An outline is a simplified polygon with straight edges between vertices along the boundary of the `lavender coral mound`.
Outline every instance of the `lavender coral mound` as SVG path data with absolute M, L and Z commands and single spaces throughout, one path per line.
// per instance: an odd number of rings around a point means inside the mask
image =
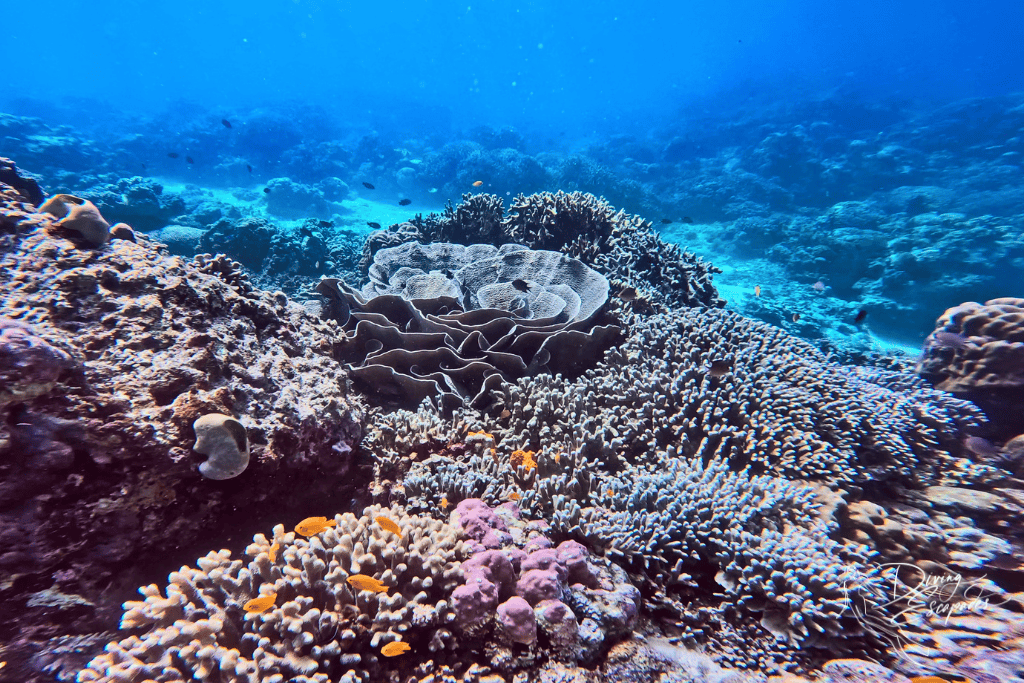
M 505 503 L 493 509 L 477 498 L 460 501 L 450 518 L 471 539 L 467 544 L 472 556 L 461 565 L 464 582 L 451 594 L 458 627 L 471 640 L 487 640 L 493 633 L 501 644 L 490 649 L 492 667 L 509 672 L 544 656 L 562 661 L 590 665 L 617 640 L 629 633 L 639 614 L 640 594 L 619 567 L 591 556 L 583 545 L 570 540 L 553 548 L 548 525 L 544 521 L 525 522 L 516 503 Z
M 523 244 L 532 249 L 560 251 L 579 260 L 620 284 L 649 292 L 653 301 L 670 306 L 703 306 L 718 307 L 725 305 L 712 283 L 712 275 L 720 270 L 696 256 L 662 240 L 646 220 L 615 209 L 604 200 L 583 192 L 560 192 L 517 196 L 505 217 L 502 199 L 493 195 L 464 195 L 462 203 L 455 207 L 449 205 L 442 215 L 435 214 L 373 233 L 365 243 L 361 266 L 367 270 L 378 250 L 411 241 L 434 242 L 486 243 L 496 246 L 511 242 Z
M 171 573 L 163 596 L 155 584 L 139 589 L 146 599 L 126 604 L 120 628 L 136 634 L 111 644 L 77 676 L 80 683 L 151 679 L 172 680 L 291 681 L 365 683 L 382 679 L 381 647 L 402 641 L 424 656 L 455 647 L 450 627 L 454 616 L 448 596 L 459 580 L 459 561 L 465 553 L 458 529 L 434 520 L 407 516 L 400 510 L 372 506 L 360 518 L 348 513 L 334 517 L 335 526 L 305 540 L 277 525 L 270 539 L 258 533 L 246 550 L 247 560 L 231 559 L 229 551 L 212 552 L 192 566 Z M 374 521 L 384 514 L 402 530 L 397 537 Z M 383 588 L 376 592 L 357 588 L 360 578 L 382 582 Z M 245 607 L 255 597 L 270 598 L 270 608 Z

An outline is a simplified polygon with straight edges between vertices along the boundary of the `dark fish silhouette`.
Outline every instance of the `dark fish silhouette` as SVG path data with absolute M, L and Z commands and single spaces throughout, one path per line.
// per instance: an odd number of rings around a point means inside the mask
M 856 314 L 854 321 L 856 325 L 862 322 L 866 319 L 868 313 L 866 309 L 862 309 Z
M 381 224 L 380 224 L 376 222 L 367 222 L 366 224 L 370 227 L 374 229 L 381 229 Z
M 410 199 L 402 199 L 397 203 L 401 206 L 406 206 L 412 203 Z
M 694 222 L 692 218 L 688 216 L 684 216 L 682 220 L 683 223 L 688 224 L 693 224 Z
M 186 162 L 189 164 L 194 164 L 194 160 L 189 156 L 186 156 Z
M 265 187 L 262 191 L 266 194 L 270 194 L 271 193 L 271 189 L 269 187 Z
M 366 188 L 371 190 L 375 189 L 374 185 L 371 184 L 367 182 L 362 182 L 362 185 Z
M 712 360 L 707 369 L 708 374 L 713 377 L 719 378 L 730 372 L 732 363 L 729 360 L 719 359 Z
M 621 300 L 626 301 L 634 301 L 637 297 L 637 292 L 636 288 L 632 287 L 624 287 L 619 291 L 617 295 Z
M 232 124 L 226 119 L 222 119 L 221 122 L 226 128 L 232 128 Z
M 449 269 L 445 269 L 441 272 L 449 279 L 453 279 L 454 278 L 454 274 Z
M 171 159 L 175 159 L 179 158 L 179 154 L 175 152 L 170 152 L 166 155 Z
M 793 322 L 796 323 L 801 319 L 801 314 L 799 313 L 793 313 L 792 318 Z
M 252 169 L 251 165 L 247 164 L 246 163 L 246 167 L 249 173 L 252 173 Z
M 983 437 L 975 436 L 968 436 L 963 441 L 963 445 L 972 452 L 979 456 L 992 457 L 999 455 L 1000 449 Z
M 511 283 L 516 290 L 523 292 L 529 292 L 530 286 L 525 280 L 519 279 L 514 279 Z
M 142 163 L 142 169 L 145 170 L 147 169 L 147 165 L 144 163 Z
M 967 343 L 967 337 L 961 334 L 942 330 L 932 333 L 933 341 L 932 346 L 942 348 L 948 348 L 961 349 L 966 347 Z
M 670 224 L 673 222 L 672 219 L 664 218 L 660 221 L 664 224 Z

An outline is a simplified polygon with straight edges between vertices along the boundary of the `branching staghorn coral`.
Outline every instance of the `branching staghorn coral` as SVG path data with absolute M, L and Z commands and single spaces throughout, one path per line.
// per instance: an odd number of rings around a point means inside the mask
M 495 403 L 510 413 L 495 431 L 501 442 L 536 450 L 548 444 L 580 444 L 584 455 L 614 471 L 628 464 L 658 464 L 658 454 L 671 446 L 682 457 L 690 457 L 705 438 L 714 446 L 728 439 L 732 444 L 731 466 L 738 470 L 750 464 L 754 472 L 833 482 L 900 480 L 934 484 L 965 463 L 960 442 L 963 431 L 981 424 L 984 416 L 971 404 L 934 390 L 911 376 L 904 376 L 902 385 L 890 376 L 859 372 L 831 362 L 810 345 L 773 327 L 715 309 L 687 309 L 645 318 L 634 317 L 626 321 L 631 331 L 625 342 L 609 351 L 604 361 L 575 381 L 549 376 L 528 377 L 506 387 Z

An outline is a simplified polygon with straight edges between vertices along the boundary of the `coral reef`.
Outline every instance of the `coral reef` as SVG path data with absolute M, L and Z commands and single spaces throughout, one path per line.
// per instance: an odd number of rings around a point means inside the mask
M 351 450 L 361 437 L 359 400 L 346 393 L 341 365 L 332 357 L 336 326 L 312 318 L 283 295 L 253 290 L 236 263 L 222 257 L 185 261 L 168 255 L 147 238 L 117 239 L 96 249 L 60 228 L 54 215 L 40 213 L 10 186 L 0 184 L 0 272 L 4 398 L 0 442 L 4 506 L 0 514 L 0 566 L 10 578 L 0 589 L 0 608 L 8 616 L 0 632 L 13 662 L 47 638 L 106 630 L 126 593 L 158 565 L 186 554 L 194 556 L 195 529 L 252 524 L 266 514 L 267 501 L 277 501 L 275 511 L 289 508 L 290 491 L 300 488 L 329 502 L 352 488 Z M 226 482 L 213 482 L 198 473 L 201 457 L 191 450 L 195 437 L 193 422 L 206 412 L 227 414 L 246 428 L 251 460 L 244 474 Z M 60 600 L 30 600 L 45 591 L 61 596 Z
M 512 243 L 497 249 L 489 245 L 428 244 L 413 242 L 376 251 L 368 283 L 359 294 L 334 278 L 323 281 L 317 289 L 329 298 L 331 314 L 349 330 L 340 352 L 349 363 L 349 374 L 367 393 L 381 403 L 408 408 L 416 406 L 426 397 L 439 395 L 441 404 L 450 409 L 466 403 L 485 406 L 491 400 L 490 392 L 505 381 L 542 372 L 557 372 L 574 377 L 599 358 L 620 332 L 615 324 L 602 324 L 600 313 L 609 296 L 608 280 L 580 262 L 556 252 L 533 250 Z
M 452 522 L 463 529 L 471 555 L 461 566 L 464 582 L 451 593 L 458 628 L 472 641 L 481 641 L 494 634 L 499 644 L 486 649 L 492 666 L 498 670 L 512 670 L 540 659 L 545 649 L 550 651 L 544 656 L 592 667 L 613 643 L 631 632 L 639 614 L 640 593 L 629 581 L 624 571 L 610 562 L 591 556 L 584 546 L 570 539 L 554 546 L 547 523 L 524 520 L 517 505 L 511 501 L 492 509 L 479 499 L 463 499 L 452 512 Z
M 997 388 L 1018 388 L 1024 386 L 1024 299 L 1012 298 L 1001 298 L 987 301 L 983 304 L 968 302 L 947 310 L 937 319 L 935 331 L 926 339 L 924 352 L 916 371 L 941 389 L 952 392 L 961 392 Z
M 350 513 L 334 516 L 333 525 L 305 539 L 276 525 L 271 538 L 258 533 L 246 550 L 247 560 L 232 559 L 229 551 L 210 552 L 193 566 L 171 573 L 163 596 L 155 584 L 139 589 L 145 600 L 126 603 L 120 629 L 139 633 L 112 644 L 78 676 L 80 682 L 166 677 L 178 680 L 207 679 L 218 670 L 231 681 L 277 680 L 366 682 L 380 679 L 389 644 L 409 644 L 417 660 L 443 656 L 457 645 L 451 629 L 454 616 L 450 595 L 459 578 L 459 564 L 465 553 L 458 529 L 434 520 L 407 516 L 400 510 L 372 506 L 358 517 Z M 397 532 L 384 529 L 382 518 L 397 526 Z
M 377 250 L 410 241 L 443 241 L 467 244 L 483 242 L 497 246 L 510 242 L 523 244 L 532 249 L 559 250 L 599 271 L 622 288 L 630 287 L 646 291 L 658 303 L 673 306 L 724 306 L 710 279 L 719 270 L 696 256 L 662 240 L 644 219 L 614 210 L 606 201 L 585 193 L 543 192 L 527 196 L 518 194 L 505 217 L 501 198 L 491 195 L 464 195 L 459 207 L 448 206 L 443 214 L 428 216 L 375 233 L 365 243 L 361 266 L 368 268 Z

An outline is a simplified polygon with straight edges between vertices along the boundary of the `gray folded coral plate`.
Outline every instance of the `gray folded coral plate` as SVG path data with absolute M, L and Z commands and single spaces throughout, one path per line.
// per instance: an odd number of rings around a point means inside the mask
M 466 402 L 480 408 L 490 403 L 490 391 L 505 381 L 545 372 L 576 376 L 598 361 L 622 331 L 615 323 L 601 324 L 601 311 L 609 296 L 609 280 L 578 260 L 553 251 L 531 250 L 518 244 L 466 246 L 446 243 L 424 244 L 413 242 L 378 251 L 369 270 L 370 281 L 359 293 L 336 279 L 324 279 L 316 290 L 332 301 L 333 316 L 346 325 L 347 334 L 342 352 L 352 377 L 371 397 L 384 404 L 413 408 L 428 396 L 439 395 L 444 408 L 454 408 Z

